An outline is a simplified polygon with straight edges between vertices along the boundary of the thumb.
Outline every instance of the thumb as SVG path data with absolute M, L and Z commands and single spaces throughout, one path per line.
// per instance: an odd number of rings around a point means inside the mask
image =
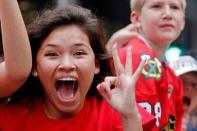
M 98 92 L 99 92 L 105 100 L 109 102 L 111 98 L 111 95 L 109 90 L 106 90 L 105 82 L 103 82 L 97 85 L 97 87 Z

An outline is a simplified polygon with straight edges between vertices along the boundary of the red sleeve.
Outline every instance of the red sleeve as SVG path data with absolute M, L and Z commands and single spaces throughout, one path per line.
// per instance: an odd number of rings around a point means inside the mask
M 146 111 L 145 109 L 138 105 L 137 108 L 138 106 L 138 110 L 140 114 L 142 119 L 142 123 L 143 129 L 144 130 L 150 131 L 154 126 L 156 121 L 155 117 Z M 120 117 L 118 113 L 119 112 L 114 111 L 113 120 L 113 131 L 123 131 L 121 122 Z
M 2 130 L 3 124 L 3 114 L 0 107 L 0 131 Z
M 155 124 L 156 120 L 154 116 L 149 113 L 142 107 L 138 105 L 138 110 L 141 116 L 142 120 L 143 129 L 146 130 L 144 129 L 149 129 L 150 130 Z
M 6 122 L 8 122 L 6 118 L 8 117 L 4 117 L 7 115 L 5 115 L 6 113 L 5 112 L 7 111 L 5 107 L 6 107 L 6 104 L 4 99 L 1 100 L 2 104 L 1 102 L 2 105 L 0 105 L 0 131 L 3 131 L 4 126 L 6 126 Z M 1 99 L 1 98 L 0 97 L 0 99 Z M 13 110 L 12 109 L 12 111 L 13 111 Z M 10 121 L 9 122 L 10 124 Z

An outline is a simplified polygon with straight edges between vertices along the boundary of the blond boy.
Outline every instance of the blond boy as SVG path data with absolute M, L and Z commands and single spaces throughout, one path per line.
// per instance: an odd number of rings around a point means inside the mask
M 134 70 L 139 66 L 140 60 L 144 57 L 148 58 L 148 59 L 136 86 L 136 99 L 139 104 L 143 107 L 150 113 L 155 116 L 156 120 L 154 127 L 148 127 L 143 130 L 160 131 L 172 130 L 181 131 L 181 122 L 183 114 L 182 90 L 181 86 L 182 86 L 180 79 L 176 77 L 174 73 L 163 60 L 163 55 L 166 49 L 179 35 L 183 29 L 185 24 L 185 16 L 184 14 L 186 6 L 186 0 L 131 0 L 131 8 L 132 10 L 130 18 L 138 34 L 137 36 L 131 39 L 127 45 L 119 50 L 120 59 L 124 65 L 125 63 L 126 57 L 125 53 L 128 47 L 132 48 L 132 63 Z

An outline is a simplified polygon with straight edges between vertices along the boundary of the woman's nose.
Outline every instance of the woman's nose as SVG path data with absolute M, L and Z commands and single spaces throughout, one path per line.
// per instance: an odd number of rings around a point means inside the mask
M 58 67 L 59 70 L 66 70 L 64 71 L 74 70 L 76 67 L 74 63 L 73 59 L 67 56 L 62 58 Z

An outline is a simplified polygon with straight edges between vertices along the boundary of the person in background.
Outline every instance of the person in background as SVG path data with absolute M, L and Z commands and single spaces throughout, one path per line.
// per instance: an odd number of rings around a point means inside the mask
M 0 97 L 5 97 L 10 95 L 18 89 L 25 81 L 28 77 L 31 71 L 32 64 L 31 53 L 30 45 L 25 25 L 18 5 L 17 0 L 0 0 L 0 17 L 2 36 L 2 42 L 4 55 L 3 59 L 0 63 Z
M 123 65 L 126 63 L 126 51 L 128 48 L 132 48 L 132 67 L 135 71 L 140 62 L 144 57 L 148 59 L 143 70 L 139 79 L 136 86 L 136 97 L 137 103 L 143 107 L 156 118 L 155 125 L 153 129 L 148 128 L 143 130 L 159 131 L 162 130 L 174 130 L 179 131 L 181 130 L 181 126 L 183 114 L 183 107 L 181 81 L 174 73 L 172 69 L 163 61 L 163 57 L 164 53 L 167 48 L 179 35 L 184 28 L 185 20 L 185 16 L 186 0 L 131 0 L 131 7 L 132 11 L 130 17 L 132 24 L 122 29 L 114 34 L 109 41 L 107 46 L 109 51 L 115 42 L 119 47 L 124 46 L 119 49 L 119 53 L 120 59 Z M 118 37 L 124 37 L 120 35 L 124 35 L 127 39 L 117 38 Z M 129 39 L 128 36 L 134 36 Z M 134 32 L 131 34 L 132 30 Z
M 136 72 L 134 74 L 131 68 L 131 52 L 128 48 L 127 61 L 127 66 L 124 68 L 119 59 L 116 44 L 112 49 L 113 58 L 117 76 L 112 76 L 111 68 L 108 60 L 109 56 L 105 47 L 103 30 L 96 17 L 90 10 L 77 6 L 68 5 L 63 8 L 59 8 L 49 9 L 45 11 L 34 20 L 28 27 L 28 31 L 32 50 L 33 68 L 32 73 L 22 87 L 10 97 L 10 101 L 0 109 L 0 129 L 4 131 L 46 131 L 91 131 L 95 130 L 100 131 L 142 131 L 142 126 L 151 125 L 155 122 L 153 117 L 142 108 L 136 104 L 135 97 L 135 84 L 146 60 L 142 60 Z M 104 99 L 100 96 L 102 95 Z
M 181 56 L 176 60 L 172 62 L 169 63 L 171 68 L 174 70 L 176 75 L 181 78 L 181 79 L 183 83 L 183 96 L 185 111 L 185 113 L 183 121 L 183 126 L 182 124 L 183 131 L 197 131 L 197 61 L 191 56 L 185 55 L 187 56 Z

